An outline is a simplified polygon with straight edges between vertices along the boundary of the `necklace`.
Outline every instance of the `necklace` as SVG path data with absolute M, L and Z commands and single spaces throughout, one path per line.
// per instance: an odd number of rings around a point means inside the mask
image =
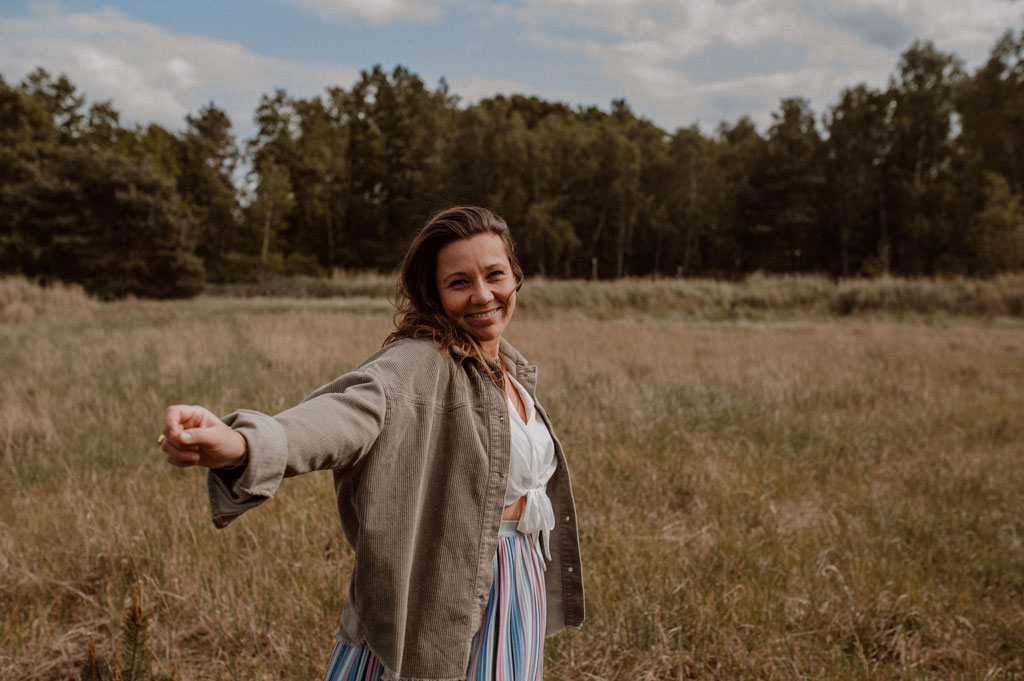
M 503 374 L 505 387 L 505 393 L 508 399 L 510 399 L 515 409 L 525 421 L 526 406 L 519 392 L 512 383 L 511 377 L 508 372 L 503 370 Z

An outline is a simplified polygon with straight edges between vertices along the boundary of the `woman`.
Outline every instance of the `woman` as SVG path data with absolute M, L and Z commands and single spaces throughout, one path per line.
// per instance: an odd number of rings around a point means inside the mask
M 385 340 L 384 347 L 352 371 L 319 388 L 297 406 L 273 417 L 243 409 L 220 419 L 201 407 L 178 405 L 167 408 L 161 443 L 171 465 L 209 467 L 208 486 L 213 522 L 220 527 L 273 495 L 283 477 L 327 468 L 333 471 L 342 528 L 355 553 L 355 563 L 326 679 L 541 679 L 544 636 L 582 623 L 584 612 L 576 516 L 565 458 L 545 412 L 535 398 L 536 368 L 501 337 L 513 314 L 523 276 L 505 223 L 481 207 L 456 207 L 435 215 L 415 238 L 402 264 L 395 331 Z

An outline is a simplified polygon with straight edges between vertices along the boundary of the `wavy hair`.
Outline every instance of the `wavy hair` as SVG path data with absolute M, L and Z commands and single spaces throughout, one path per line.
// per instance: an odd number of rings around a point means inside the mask
M 519 291 L 523 281 L 523 275 L 506 222 L 486 209 L 474 206 L 456 206 L 442 211 L 431 217 L 414 239 L 403 260 L 396 292 L 394 323 L 396 328 L 385 340 L 383 346 L 405 338 L 429 339 L 445 352 L 456 346 L 488 368 L 478 342 L 449 317 L 442 304 L 436 281 L 438 252 L 447 244 L 480 234 L 493 233 L 501 238 Z M 501 381 L 500 374 L 495 377 L 488 367 L 495 381 Z

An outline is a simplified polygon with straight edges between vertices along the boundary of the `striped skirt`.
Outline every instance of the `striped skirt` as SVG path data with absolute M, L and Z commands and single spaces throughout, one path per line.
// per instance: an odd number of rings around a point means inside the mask
M 467 676 L 468 681 L 538 681 L 542 679 L 545 620 L 546 611 L 543 563 L 533 539 L 516 531 L 516 521 L 502 521 L 496 554 L 493 560 L 493 582 L 481 627 L 473 638 L 471 658 Z M 380 681 L 384 666 L 366 646 L 351 646 L 339 641 L 333 650 L 324 681 Z

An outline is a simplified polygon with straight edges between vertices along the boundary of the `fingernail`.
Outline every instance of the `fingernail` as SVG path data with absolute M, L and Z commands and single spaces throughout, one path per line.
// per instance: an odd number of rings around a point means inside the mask
M 183 432 L 181 436 L 181 440 L 187 442 L 192 440 L 193 438 L 192 434 L 188 432 Z

